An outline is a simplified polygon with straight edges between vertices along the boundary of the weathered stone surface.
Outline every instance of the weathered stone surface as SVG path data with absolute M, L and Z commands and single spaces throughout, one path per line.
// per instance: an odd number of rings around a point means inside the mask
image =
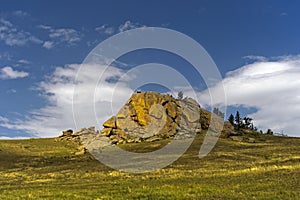
M 73 134 L 73 130 L 69 129 L 68 130 L 62 131 L 62 135 L 59 136 L 61 137 L 67 137 L 72 135 Z
M 180 100 L 175 100 L 172 96 L 165 94 L 161 94 L 154 92 L 140 92 L 132 95 L 118 113 L 107 120 L 103 125 L 104 128 L 100 131 L 96 131 L 95 127 L 83 128 L 76 132 L 74 134 L 72 130 L 65 131 L 57 140 L 69 140 L 78 142 L 86 148 L 80 149 L 74 154 L 79 155 L 84 154 L 87 150 L 91 152 L 98 152 L 103 148 L 110 145 L 119 144 L 143 142 L 154 142 L 162 139 L 169 138 L 182 139 L 194 137 L 197 132 L 208 129 L 210 125 L 214 125 L 215 129 L 211 129 L 212 131 L 219 132 L 222 127 L 223 121 L 209 112 L 201 108 L 199 104 L 192 98 L 187 98 Z M 234 140 L 238 140 L 241 138 L 231 138 Z
M 103 124 L 104 127 L 107 128 L 116 128 L 116 122 L 114 121 L 116 121 L 114 116 L 112 117 Z
M 73 141 L 78 143 L 79 141 L 79 140 L 78 136 L 76 132 L 74 133 L 73 134 L 73 130 L 69 129 L 69 130 L 62 131 L 62 133 L 58 138 L 57 136 L 56 141 L 66 140 L 67 141 Z
M 191 98 L 186 98 L 180 101 L 175 99 L 169 95 L 165 94 L 161 94 L 154 92 L 140 92 L 132 95 L 123 107 L 119 111 L 115 117 L 112 117 L 103 124 L 104 128 L 101 132 L 105 135 L 109 136 L 113 143 L 121 143 L 116 141 L 120 139 L 122 143 L 145 141 L 152 141 L 152 138 L 163 138 L 174 137 L 179 130 L 193 131 L 194 132 L 203 130 L 201 128 L 200 119 L 201 109 L 198 103 Z
M 165 111 L 163 107 L 158 104 L 151 106 L 149 113 L 150 116 L 155 118 L 157 119 L 161 119 L 165 113 L 164 113 Z
M 166 111 L 168 115 L 169 116 L 174 119 L 177 117 L 177 104 L 174 102 L 169 102 L 171 103 L 167 103 L 165 107 L 166 109 Z
M 79 144 L 80 145 L 77 150 L 79 151 L 73 153 L 76 155 L 82 155 L 89 151 L 93 149 L 98 150 L 104 147 L 112 144 L 110 140 L 108 139 L 108 135 L 104 135 L 104 133 L 108 134 L 110 129 L 112 128 L 105 128 L 100 132 L 95 130 L 95 127 L 92 127 L 88 128 L 81 128 L 79 131 L 75 132 L 68 130 L 63 132 L 66 134 L 63 134 L 57 138 L 56 137 L 56 141 L 62 141 L 75 142 Z
M 88 147 L 91 147 L 96 150 L 96 148 L 108 145 L 147 141 L 155 141 L 166 138 L 172 138 L 176 136 L 177 139 L 192 137 L 196 132 L 200 132 L 202 129 L 207 130 L 210 125 L 214 125 L 215 129 L 210 129 L 218 133 L 222 127 L 221 119 L 217 118 L 209 112 L 201 108 L 199 104 L 192 98 L 186 98 L 178 101 L 168 94 L 161 94 L 154 92 L 140 92 L 132 95 L 118 113 L 107 120 L 103 125 L 104 128 L 100 131 L 95 131 L 95 127 L 83 128 L 76 132 L 74 134 L 72 130 L 64 131 L 62 135 L 58 138 L 61 140 L 71 140 L 82 143 Z M 216 119 L 211 121 L 211 117 Z
M 103 128 L 100 133 L 106 136 L 110 136 L 112 129 L 113 128 Z
M 192 104 L 187 103 L 187 102 L 184 101 L 180 104 L 181 106 L 182 115 L 185 116 L 189 123 L 190 122 L 199 122 L 200 118 L 200 111 L 197 106 L 195 106 Z
M 188 97 L 189 98 L 186 98 L 182 101 L 186 102 L 184 103 L 191 107 L 199 107 L 200 109 L 200 106 L 197 102 L 197 101 L 192 98 Z

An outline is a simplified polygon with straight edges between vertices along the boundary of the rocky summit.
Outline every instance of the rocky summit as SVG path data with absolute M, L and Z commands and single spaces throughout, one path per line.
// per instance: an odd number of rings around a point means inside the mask
M 104 123 L 103 128 L 100 133 L 108 137 L 113 144 L 120 143 L 126 143 L 146 141 L 154 141 L 166 138 L 171 138 L 177 135 L 176 138 L 189 137 L 196 133 L 208 128 L 210 119 L 210 113 L 200 107 L 200 106 L 193 98 L 185 98 L 181 100 L 173 98 L 171 95 L 152 92 L 139 92 L 133 94 L 126 103 L 119 111 L 116 116 L 113 116 Z
M 162 94 L 155 92 L 138 92 L 133 94 L 115 116 L 113 116 L 103 123 L 103 129 L 100 131 L 96 131 L 94 127 L 87 128 L 83 128 L 76 132 L 69 130 L 63 131 L 62 135 L 58 137 L 58 140 L 66 140 L 78 142 L 92 149 L 97 149 L 98 147 L 102 147 L 113 144 L 135 143 L 140 142 L 152 142 L 168 138 L 181 139 L 194 137 L 195 134 L 204 130 L 208 130 L 209 126 L 213 132 L 220 133 L 223 127 L 223 118 L 221 118 L 200 107 L 200 106 L 194 99 L 187 97 L 183 99 L 176 99 L 168 94 Z M 227 137 L 232 133 L 229 129 L 228 135 L 226 131 L 224 138 Z

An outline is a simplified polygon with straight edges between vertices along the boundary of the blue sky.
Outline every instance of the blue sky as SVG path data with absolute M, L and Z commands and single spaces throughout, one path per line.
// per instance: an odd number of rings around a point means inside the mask
M 63 81 L 63 77 L 74 78 L 80 64 L 94 47 L 105 39 L 120 32 L 139 27 L 163 27 L 176 30 L 189 36 L 201 44 L 215 61 L 223 78 L 223 82 L 228 100 L 228 113 L 235 112 L 238 108 L 245 115 L 253 117 L 257 126 L 264 130 L 269 127 L 276 131 L 295 136 L 300 136 L 298 121 L 300 117 L 299 83 L 300 43 L 300 24 L 299 1 L 172 1 L 67 1 L 11 1 L 0 0 L 0 115 L 0 137 L 4 138 L 21 137 L 47 137 L 59 135 L 60 130 L 74 127 L 68 102 L 61 101 L 60 95 L 68 99 L 67 92 L 73 83 Z M 170 65 L 180 70 L 197 85 L 198 79 L 192 71 L 186 70 L 188 64 L 172 55 L 156 51 L 143 51 L 120 59 L 120 63 L 129 66 L 155 61 Z M 202 98 L 201 104 L 205 105 L 209 101 L 204 95 L 208 92 L 199 80 L 199 94 Z M 121 66 L 115 66 L 111 72 L 111 76 L 119 75 Z M 220 86 L 210 88 L 211 92 L 218 92 Z M 54 82 L 55 78 L 61 82 Z M 106 115 L 98 117 L 104 119 Z M 184 92 L 188 95 L 189 91 Z

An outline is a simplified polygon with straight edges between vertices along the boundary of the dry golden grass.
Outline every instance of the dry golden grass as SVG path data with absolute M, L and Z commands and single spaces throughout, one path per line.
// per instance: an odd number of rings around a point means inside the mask
M 88 154 L 78 156 L 74 155 L 78 145 L 64 141 L 57 142 L 53 139 L 38 139 L 11 141 L 0 141 L 0 199 L 6 199 L 279 199 L 300 199 L 300 153 L 299 149 L 300 143 L 300 138 L 292 138 L 268 136 L 263 136 L 263 140 L 256 143 L 236 142 L 229 139 L 220 139 L 211 153 L 206 157 L 200 160 L 197 156 L 204 135 L 197 135 L 193 144 L 182 157 L 171 165 L 163 169 L 148 173 L 140 174 L 131 174 L 112 170 L 94 159 Z M 132 151 L 141 152 L 151 151 L 161 145 L 165 145 L 166 141 L 154 142 L 156 143 L 123 145 L 122 148 Z

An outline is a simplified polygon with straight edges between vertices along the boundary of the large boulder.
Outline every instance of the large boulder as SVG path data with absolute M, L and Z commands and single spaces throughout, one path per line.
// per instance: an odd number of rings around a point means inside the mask
M 132 95 L 116 115 L 111 117 L 103 123 L 103 129 L 99 131 L 95 131 L 95 127 L 83 128 L 78 131 L 66 130 L 57 138 L 58 141 L 62 140 L 78 142 L 80 144 L 89 147 L 89 151 L 114 144 L 120 144 L 146 141 L 147 142 L 152 142 L 167 138 L 183 139 L 193 137 L 195 133 L 205 130 L 209 129 L 219 134 L 223 127 L 223 119 L 201 108 L 199 104 L 192 98 L 185 98 L 181 100 L 178 100 L 167 94 L 162 94 L 154 92 L 139 92 Z M 233 130 L 231 126 L 228 133 L 223 131 L 223 135 L 227 137 L 232 133 Z M 85 153 L 85 149 L 80 149 L 75 155 L 80 155 Z
M 178 132 L 190 133 L 191 132 L 195 133 L 201 131 L 200 117 L 202 110 L 197 102 L 191 98 L 186 98 L 182 100 L 177 100 L 170 95 L 153 92 L 140 92 L 132 95 L 123 107 L 119 111 L 116 115 L 107 120 L 103 125 L 104 127 L 101 131 L 101 133 L 107 136 L 115 143 L 121 143 L 143 141 L 155 141 L 161 138 L 166 138 L 173 137 Z

